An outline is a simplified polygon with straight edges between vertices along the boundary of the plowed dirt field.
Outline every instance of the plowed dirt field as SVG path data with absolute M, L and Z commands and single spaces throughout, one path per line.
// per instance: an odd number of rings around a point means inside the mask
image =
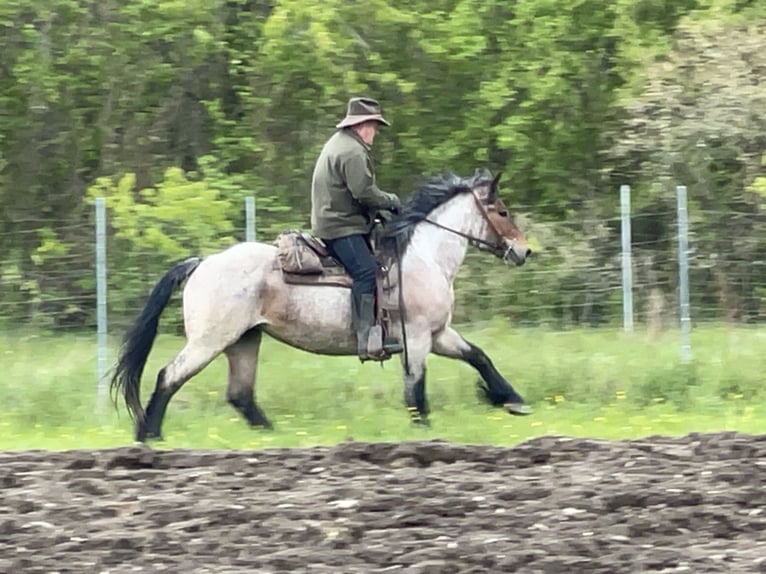
M 332 447 L 237 451 L 152 450 L 143 446 L 93 451 L 29 451 L 0 453 L 0 573 L 117 573 L 140 572 L 229 573 L 241 572 L 424 573 L 531 572 L 550 573 L 685 572 L 766 572 L 766 437 L 722 433 L 616 442 L 560 437 L 539 438 L 512 448 L 455 445 L 438 441 L 374 444 L 351 442 Z

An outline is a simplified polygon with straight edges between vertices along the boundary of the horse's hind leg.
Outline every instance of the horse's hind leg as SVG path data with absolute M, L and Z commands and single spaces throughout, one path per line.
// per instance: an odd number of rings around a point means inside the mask
M 172 397 L 183 385 L 187 381 L 207 366 L 223 349 L 205 346 L 203 341 L 194 340 L 188 342 L 172 361 L 159 371 L 155 388 L 147 405 L 144 418 L 137 428 L 136 439 L 143 442 L 147 438 L 161 439 L 161 427 L 167 407 Z
M 254 389 L 262 332 L 256 328 L 242 336 L 239 340 L 224 351 L 227 356 L 229 364 L 228 383 L 226 394 L 228 402 L 243 416 L 251 426 L 271 429 L 272 425 L 255 402 Z
M 510 414 L 525 415 L 532 412 L 519 394 L 497 370 L 491 360 L 482 349 L 465 340 L 457 331 L 450 327 L 447 327 L 434 336 L 433 345 L 433 352 L 438 355 L 461 360 L 469 364 L 477 370 L 485 383 L 481 388 L 487 401 L 496 406 L 504 406 Z

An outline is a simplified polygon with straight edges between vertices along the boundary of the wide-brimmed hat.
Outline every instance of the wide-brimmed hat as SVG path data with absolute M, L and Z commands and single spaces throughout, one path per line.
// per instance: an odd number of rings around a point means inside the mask
M 372 98 L 360 97 L 354 97 L 349 100 L 346 115 L 341 122 L 336 125 L 337 129 L 352 126 L 367 121 L 377 121 L 385 125 L 390 126 L 389 122 L 383 118 L 380 103 Z

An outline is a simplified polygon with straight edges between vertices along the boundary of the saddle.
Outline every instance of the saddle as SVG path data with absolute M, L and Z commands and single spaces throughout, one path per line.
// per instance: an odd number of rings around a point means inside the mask
M 307 232 L 298 230 L 289 230 L 281 232 L 274 242 L 277 248 L 277 256 L 276 263 L 282 272 L 284 281 L 291 284 L 322 285 L 345 287 L 351 288 L 352 280 L 341 263 L 331 255 L 323 241 Z
M 307 232 L 299 230 L 282 231 L 275 240 L 274 244 L 277 248 L 277 255 L 275 266 L 281 271 L 285 282 L 292 284 L 337 286 L 351 288 L 352 280 L 345 269 L 341 262 L 332 256 L 323 241 Z M 373 243 L 373 251 L 378 263 L 378 272 L 377 277 L 380 284 L 385 279 L 385 285 L 378 285 L 387 291 L 393 288 L 397 281 L 392 271 L 393 257 L 379 252 Z
M 287 230 L 280 233 L 274 241 L 277 251 L 275 266 L 280 270 L 285 283 L 299 285 L 328 286 L 351 288 L 353 281 L 341 263 L 331 255 L 323 241 L 307 232 L 300 230 Z M 400 312 L 398 301 L 393 292 L 397 283 L 398 273 L 392 273 L 393 262 L 377 250 L 373 244 L 373 252 L 379 263 L 376 278 L 376 298 L 375 310 L 376 320 L 387 333 L 389 331 L 392 320 L 391 312 Z

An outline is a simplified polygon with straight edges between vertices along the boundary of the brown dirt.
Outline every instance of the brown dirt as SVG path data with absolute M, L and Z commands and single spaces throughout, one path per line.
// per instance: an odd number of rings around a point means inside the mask
M 0 572 L 64 572 L 121 574 L 131 572 L 328 572 L 466 573 L 475 572 L 607 573 L 624 572 L 766 572 L 766 437 L 726 433 L 618 442 L 550 437 L 533 440 L 511 449 L 432 442 L 367 444 L 350 442 L 335 447 L 257 451 L 154 451 L 141 447 L 94 451 L 0 453 Z

